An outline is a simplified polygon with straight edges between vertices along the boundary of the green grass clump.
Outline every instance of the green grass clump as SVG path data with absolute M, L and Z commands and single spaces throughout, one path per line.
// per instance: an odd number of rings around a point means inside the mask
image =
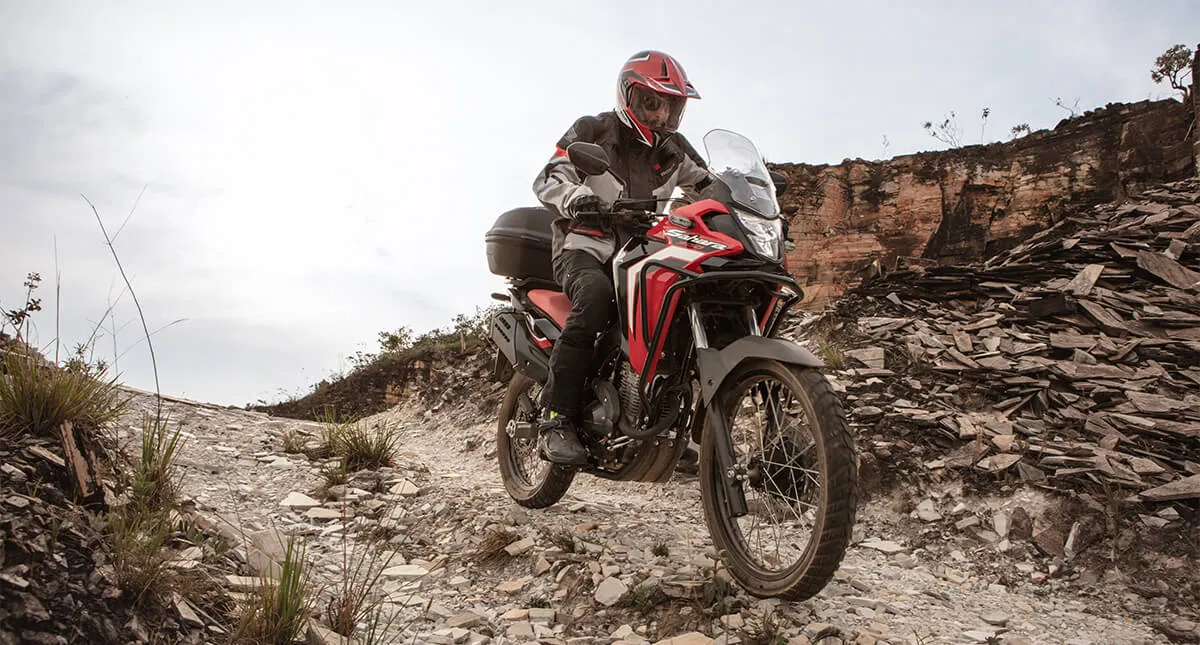
M 0 435 L 9 436 L 25 433 L 46 437 L 54 436 L 62 424 L 69 422 L 75 426 L 90 429 L 102 428 L 117 420 L 125 410 L 130 397 L 121 393 L 115 378 L 108 378 L 104 365 L 89 365 L 81 361 L 71 361 L 62 366 L 46 364 L 33 354 L 10 351 L 3 356 L 3 373 L 0 377 Z
M 242 613 L 235 633 L 234 642 L 247 645 L 287 645 L 297 639 L 306 625 L 310 613 L 312 601 L 309 573 L 305 564 L 305 549 L 294 536 L 289 538 L 278 578 L 269 575 L 264 576 Z

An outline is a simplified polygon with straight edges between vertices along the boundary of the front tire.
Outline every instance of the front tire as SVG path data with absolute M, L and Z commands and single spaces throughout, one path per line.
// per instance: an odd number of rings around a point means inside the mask
M 816 594 L 829 582 L 848 548 L 856 510 L 857 474 L 854 450 L 842 406 L 825 377 L 815 369 L 791 367 L 772 360 L 758 359 L 744 362 L 727 376 L 708 413 L 725 415 L 749 511 L 742 517 L 731 517 L 716 454 L 717 447 L 711 418 L 706 422 L 701 448 L 700 478 L 703 507 L 709 531 L 733 578 L 754 596 L 804 600 Z
M 530 508 L 543 508 L 553 505 L 561 499 L 573 481 L 574 471 L 543 460 L 539 454 L 536 439 L 526 439 L 513 436 L 509 430 L 510 420 L 537 423 L 539 419 L 537 401 L 542 387 L 532 379 L 520 373 L 515 373 L 511 379 L 499 413 L 497 436 L 497 456 L 501 477 L 507 492 L 518 504 Z

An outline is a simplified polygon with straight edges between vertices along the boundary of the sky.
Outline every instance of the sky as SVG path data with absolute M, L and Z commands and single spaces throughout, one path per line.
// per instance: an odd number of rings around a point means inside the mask
M 537 203 L 529 187 L 574 119 L 612 109 L 619 66 L 634 52 L 656 48 L 677 57 L 703 98 L 688 105 L 680 132 L 696 143 L 717 126 L 744 133 L 774 162 L 836 163 L 849 158 L 880 159 L 947 147 L 921 127 L 954 111 L 965 144 L 1007 139 L 1012 125 L 1049 129 L 1069 114 L 1116 102 L 1166 98 L 1175 93 L 1150 79 L 1154 58 L 1174 44 L 1197 45 L 1200 5 L 1192 0 L 1156 0 L 1151 11 L 1135 2 L 708 2 L 419 2 L 407 1 L 103 2 L 0 0 L 0 309 L 22 307 L 26 273 L 40 273 L 43 311 L 33 315 L 34 340 L 49 352 L 87 342 L 127 385 L 153 391 L 156 383 L 140 317 L 100 227 L 107 229 L 151 335 L 162 393 L 226 405 L 280 401 L 350 368 L 349 355 L 378 350 L 378 332 L 406 326 L 419 332 L 448 325 L 453 316 L 487 306 L 504 281 L 488 273 L 483 236 L 500 212 Z

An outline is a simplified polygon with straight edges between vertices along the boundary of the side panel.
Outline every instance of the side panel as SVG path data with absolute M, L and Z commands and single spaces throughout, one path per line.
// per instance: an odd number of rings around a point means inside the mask
M 629 345 L 630 362 L 635 371 L 642 373 L 647 367 L 647 360 L 651 352 L 648 345 L 663 302 L 666 289 L 678 279 L 678 275 L 666 269 L 645 266 L 652 261 L 660 262 L 668 266 L 682 268 L 704 255 L 701 251 L 675 246 L 656 245 L 658 249 L 648 254 L 634 259 L 620 266 L 621 272 L 620 282 L 622 287 L 618 300 L 623 308 L 622 316 Z M 676 303 L 672 302 L 668 305 L 672 312 Z M 652 376 L 653 361 L 649 361 L 651 370 Z
M 668 324 L 675 312 L 680 298 L 677 294 L 670 303 L 664 303 L 667 289 L 679 279 L 679 275 L 671 270 L 646 265 L 652 261 L 693 272 L 701 272 L 701 264 L 708 258 L 741 254 L 744 249 L 737 240 L 708 228 L 702 218 L 705 214 L 729 212 L 720 204 L 709 199 L 679 208 L 671 215 L 663 218 L 648 231 L 646 243 L 628 246 L 619 253 L 614 264 L 614 278 L 617 289 L 617 300 L 621 308 L 620 315 L 629 344 L 630 361 L 635 371 L 649 378 L 653 376 L 661 350 L 667 340 L 664 333 L 656 348 L 649 347 L 663 304 L 668 308 L 664 326 Z
M 548 377 L 548 366 L 549 356 L 547 351 L 537 346 L 531 341 L 523 315 L 510 311 L 502 311 L 492 316 L 491 338 L 501 354 L 512 364 L 513 368 L 540 383 L 545 383 Z

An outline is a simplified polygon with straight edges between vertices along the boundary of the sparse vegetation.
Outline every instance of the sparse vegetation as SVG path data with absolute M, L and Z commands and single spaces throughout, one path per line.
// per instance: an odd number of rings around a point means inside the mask
M 494 564 L 502 562 L 511 557 L 504 548 L 519 538 L 518 534 L 510 530 L 499 527 L 491 527 L 474 552 L 473 559 L 480 564 Z
M 64 422 L 70 422 L 77 427 L 94 430 L 108 425 L 122 415 L 129 398 L 121 394 L 115 378 L 109 378 L 104 363 L 90 363 L 84 359 L 86 347 L 78 347 L 74 356 L 64 364 L 60 365 L 44 361 L 28 344 L 31 314 L 41 310 L 40 299 L 33 296 L 41 280 L 37 273 L 30 273 L 23 284 L 26 288 L 25 303 L 21 308 L 0 311 L 0 330 L 10 324 L 15 331 L 15 340 L 2 358 L 4 378 L 0 378 L 0 435 L 31 433 L 38 436 L 53 436 Z
M 948 111 L 941 122 L 935 123 L 930 121 L 923 122 L 922 126 L 933 138 L 946 144 L 953 148 L 962 147 L 961 137 L 962 131 L 957 122 L 955 112 Z
M 1159 84 L 1165 80 L 1169 82 L 1170 86 L 1181 93 L 1181 101 L 1186 104 L 1190 99 L 1190 92 L 1189 85 L 1184 82 L 1187 77 L 1191 76 L 1191 65 L 1193 54 L 1191 49 L 1182 44 L 1178 44 L 1169 48 L 1162 54 L 1155 59 L 1154 66 L 1150 73 L 1154 83 Z
M 578 546 L 573 533 L 567 530 L 562 530 L 553 534 L 551 538 L 551 542 L 565 553 L 577 553 Z
M 116 488 L 120 502 L 103 517 L 103 524 L 108 534 L 114 566 L 119 586 L 140 604 L 147 600 L 161 601 L 165 593 L 177 587 L 175 571 L 168 567 L 167 540 L 176 533 L 170 516 L 177 502 L 180 481 L 174 473 L 174 464 L 183 443 L 179 429 L 168 431 L 166 419 L 146 416 L 143 421 L 140 458 L 117 478 Z
M 747 619 L 740 635 L 742 643 L 746 645 L 786 645 L 788 641 L 785 624 L 774 610 L 769 610 L 760 617 L 753 616 Z
M 394 454 L 401 438 L 399 427 L 380 421 L 370 426 L 361 422 L 351 425 L 341 434 L 338 442 L 334 447 L 335 455 L 341 458 L 344 470 L 351 472 L 367 469 L 376 469 L 393 465 Z
M 327 410 L 324 414 L 323 447 L 319 453 L 336 457 L 339 461 L 340 469 L 343 473 L 350 473 L 365 469 L 375 469 L 392 465 L 395 452 L 402 436 L 399 427 L 379 421 L 369 426 L 361 421 L 352 419 L 338 419 L 335 412 Z M 330 482 L 327 475 L 326 485 L 337 485 Z
M 30 433 L 40 436 L 52 436 L 62 424 L 69 421 L 74 425 L 90 429 L 101 428 L 116 420 L 124 410 L 129 398 L 122 396 L 115 379 L 106 378 L 105 367 L 73 365 L 68 367 L 43 364 L 36 355 L 11 351 L 3 357 L 3 365 L 6 376 L 0 380 L 0 434 Z
M 173 587 L 171 572 L 167 565 L 168 560 L 164 548 L 172 533 L 167 511 L 153 511 L 132 504 L 114 510 L 103 518 L 103 526 L 109 537 L 114 570 L 118 587 L 134 599 L 135 604 L 141 605 L 147 600 L 159 600 L 165 592 Z
M 175 461 L 184 444 L 181 435 L 181 429 L 177 427 L 174 432 L 168 431 L 168 418 L 154 418 L 147 415 L 143 420 L 140 460 L 136 463 L 123 487 L 127 489 L 131 504 L 141 506 L 149 510 L 164 510 L 169 508 L 177 501 L 179 482 L 173 471 Z
M 844 368 L 844 362 L 840 348 L 831 341 L 821 338 L 818 342 L 818 355 L 829 368 L 836 370 L 840 370 Z
M 326 607 L 325 617 L 334 631 L 344 636 L 354 636 L 361 621 L 370 625 L 372 616 L 381 616 L 383 602 L 376 592 L 377 585 L 383 572 L 398 555 L 395 551 L 384 552 L 378 549 L 366 547 L 351 554 L 344 539 L 341 579 L 334 587 Z
M 1066 104 L 1061 97 L 1056 97 L 1055 102 L 1056 106 L 1067 111 L 1068 113 L 1068 118 L 1074 118 L 1079 115 L 1080 111 L 1079 104 L 1079 98 L 1075 98 L 1073 104 L 1069 105 Z
M 491 317 L 497 307 L 477 307 L 472 315 L 462 314 L 455 315 L 447 327 L 434 329 L 417 335 L 411 328 L 403 326 L 393 331 L 381 331 L 378 335 L 380 349 L 379 353 L 358 352 L 349 359 L 355 369 L 361 369 L 382 358 L 389 356 L 419 357 L 450 349 L 457 349 L 462 351 L 479 346 L 487 342 Z
M 283 432 L 280 437 L 280 446 L 282 451 L 289 454 L 300 454 L 304 452 L 306 442 L 303 435 L 293 428 Z
M 669 550 L 668 545 L 664 542 L 656 542 L 651 549 L 651 553 L 655 556 L 661 557 L 665 557 L 669 555 Z
M 331 487 L 347 484 L 348 480 L 348 473 L 341 462 L 336 462 L 322 466 L 320 473 L 323 479 L 319 492 L 325 497 L 328 493 Z
M 644 615 L 650 613 L 657 606 L 669 602 L 670 598 L 656 585 L 637 585 L 627 590 L 618 600 L 615 606 L 631 609 Z
M 305 561 L 305 547 L 293 536 L 288 540 L 278 579 L 265 575 L 243 610 L 233 641 L 238 644 L 251 645 L 271 644 L 278 645 L 289 644 L 298 637 L 310 614 L 312 598 L 309 586 L 310 578 Z

